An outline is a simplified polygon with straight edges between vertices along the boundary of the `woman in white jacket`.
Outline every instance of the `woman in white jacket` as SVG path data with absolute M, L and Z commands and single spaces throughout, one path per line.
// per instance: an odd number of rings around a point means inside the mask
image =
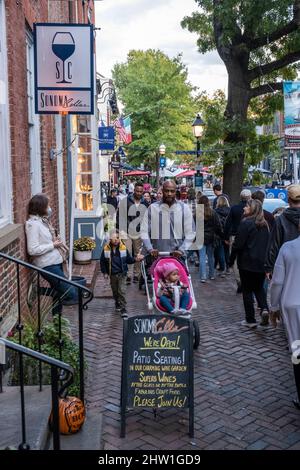
M 67 253 L 67 248 L 55 231 L 49 221 L 52 212 L 49 206 L 49 201 L 47 196 L 43 194 L 36 194 L 30 201 L 28 207 L 28 220 L 26 221 L 25 228 L 27 240 L 27 249 L 28 253 L 31 257 L 32 264 L 44 270 L 57 275 L 66 279 L 63 269 L 63 262 Z M 60 299 L 69 303 L 73 301 L 76 303 L 78 296 L 75 288 L 66 283 L 46 274 L 41 275 L 48 281 L 51 287 L 55 292 L 55 297 Z
M 281 315 L 285 327 L 291 352 L 298 398 L 294 403 L 297 408 L 300 409 L 300 291 L 299 287 L 300 269 L 300 235 L 297 239 L 284 243 L 279 252 L 274 269 L 270 288 L 271 314 L 271 321 L 275 327 Z

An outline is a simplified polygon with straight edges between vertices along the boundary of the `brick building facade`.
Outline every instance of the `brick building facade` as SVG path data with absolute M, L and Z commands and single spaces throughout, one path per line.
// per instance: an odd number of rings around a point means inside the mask
M 31 196 L 39 192 L 46 193 L 50 199 L 53 212 L 52 224 L 58 228 L 59 222 L 59 213 L 57 159 L 50 159 L 51 149 L 58 149 L 56 140 L 57 116 L 51 115 L 35 115 L 34 109 L 33 22 L 84 23 L 93 22 L 94 14 L 94 6 L 93 1 L 4 0 L 0 0 L 0 139 L 1 143 L 0 158 L 0 251 L 28 261 L 23 223 L 27 220 L 27 206 Z M 14 266 L 0 258 L 0 336 L 5 335 L 15 322 L 16 314 L 16 279 Z M 65 152 L 61 154 L 64 179 L 64 220 L 60 230 L 65 232 L 68 224 L 67 183 L 67 157 Z M 58 122 L 61 127 L 63 149 L 67 143 L 66 124 L 68 117 L 62 116 Z M 21 290 L 26 298 L 28 279 L 21 272 Z

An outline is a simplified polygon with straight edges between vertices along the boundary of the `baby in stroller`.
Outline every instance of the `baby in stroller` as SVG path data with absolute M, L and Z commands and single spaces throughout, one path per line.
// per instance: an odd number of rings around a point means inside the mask
M 190 294 L 188 291 L 188 285 L 184 285 L 180 280 L 180 275 L 179 270 L 175 263 L 171 261 L 169 261 L 157 267 L 158 283 L 156 293 L 162 307 L 168 312 L 174 314 L 188 314 L 189 312 L 187 309 L 190 303 Z

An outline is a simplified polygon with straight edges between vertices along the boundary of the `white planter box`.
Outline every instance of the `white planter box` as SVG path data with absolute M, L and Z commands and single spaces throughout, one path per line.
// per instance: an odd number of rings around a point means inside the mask
M 91 261 L 92 257 L 92 251 L 74 251 L 74 258 L 76 262 L 83 263 L 87 263 Z

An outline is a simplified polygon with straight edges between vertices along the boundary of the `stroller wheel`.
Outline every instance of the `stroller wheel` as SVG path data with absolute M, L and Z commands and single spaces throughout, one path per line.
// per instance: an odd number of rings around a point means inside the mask
M 195 320 L 193 320 L 193 347 L 194 349 L 198 349 L 200 342 L 200 331 L 198 322 Z

